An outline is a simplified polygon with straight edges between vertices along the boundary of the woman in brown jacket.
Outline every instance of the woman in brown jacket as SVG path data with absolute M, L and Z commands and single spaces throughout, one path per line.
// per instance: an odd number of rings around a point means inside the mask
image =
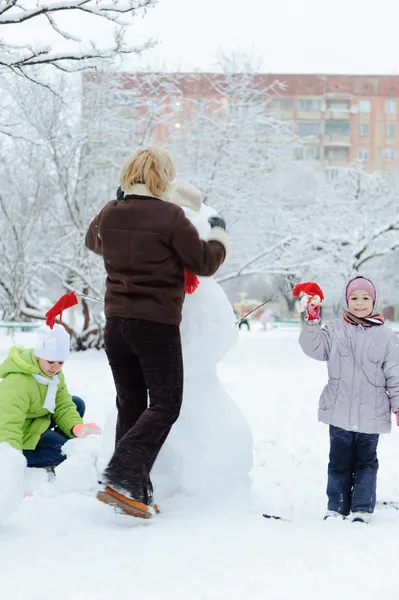
M 167 150 L 154 146 L 136 152 L 121 171 L 121 184 L 125 198 L 108 202 L 91 223 L 86 236 L 86 247 L 103 256 L 107 276 L 105 300 L 106 325 L 104 335 L 105 349 L 113 375 L 117 394 L 116 400 L 118 411 L 115 452 L 103 475 L 104 488 L 97 495 L 99 500 L 118 507 L 128 514 L 136 517 L 151 518 L 158 509 L 154 503 L 150 472 L 157 456 L 180 412 L 183 389 L 183 370 L 180 334 L 179 328 L 184 298 L 184 268 L 195 275 L 212 276 L 226 258 L 228 242 L 224 221 L 214 217 L 209 220 L 212 228 L 207 242 L 200 240 L 199 235 L 180 207 L 165 200 L 169 185 L 175 175 L 173 161 Z

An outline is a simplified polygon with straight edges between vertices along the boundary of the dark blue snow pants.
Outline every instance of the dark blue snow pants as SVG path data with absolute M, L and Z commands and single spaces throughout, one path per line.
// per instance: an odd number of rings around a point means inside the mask
M 327 491 L 328 501 L 328 509 L 347 515 L 351 512 L 362 512 L 373 513 L 376 501 L 376 486 L 378 465 L 377 450 L 379 435 L 352 432 L 330 425 L 330 448 Z
M 62 454 L 61 450 L 62 446 L 71 438 L 67 437 L 63 431 L 56 427 L 53 429 L 49 428 L 41 437 L 38 444 L 34 450 L 24 450 L 24 454 L 27 460 L 27 466 L 39 468 L 48 467 L 56 467 L 67 458 Z M 77 410 L 80 416 L 83 418 L 85 411 L 85 404 L 83 400 L 76 396 L 72 396 L 72 399 L 76 405 Z

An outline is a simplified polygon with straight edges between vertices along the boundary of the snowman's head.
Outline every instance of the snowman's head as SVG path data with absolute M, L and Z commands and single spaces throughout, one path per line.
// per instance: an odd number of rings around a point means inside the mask
M 189 208 L 197 212 L 201 210 L 202 199 L 201 192 L 196 188 L 190 184 L 182 180 L 175 179 L 171 184 L 168 193 L 169 201 L 184 208 Z

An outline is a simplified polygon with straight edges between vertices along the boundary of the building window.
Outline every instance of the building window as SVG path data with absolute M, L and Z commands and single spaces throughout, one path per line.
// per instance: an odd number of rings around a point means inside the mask
M 298 122 L 297 125 L 297 134 L 302 137 L 312 136 L 316 136 L 320 135 L 320 123 L 316 122 L 313 123 L 309 122 L 307 123 L 303 122 Z
M 370 100 L 360 100 L 359 103 L 359 112 L 364 113 L 370 113 L 371 111 L 371 104 Z
M 296 148 L 295 154 L 297 159 L 308 160 L 316 160 L 320 158 L 320 147 L 315 145 L 307 145 Z
M 397 110 L 397 104 L 396 100 L 395 100 L 390 99 L 385 101 L 385 112 L 388 114 L 396 114 Z
M 271 110 L 274 110 L 286 111 L 288 112 L 292 111 L 293 102 L 293 98 L 274 98 L 270 101 L 269 106 Z
M 314 99 L 308 98 L 310 99 L 299 99 L 298 102 L 298 106 L 300 110 L 309 112 L 316 111 L 320 111 L 321 109 L 321 100 L 319 99 Z
M 327 103 L 327 108 L 336 111 L 348 111 L 350 110 L 350 106 L 349 101 L 341 100 L 329 100 Z
M 362 137 L 369 137 L 369 125 L 367 124 L 359 124 L 359 136 Z
M 336 134 L 344 136 L 350 136 L 350 123 L 346 121 L 327 121 L 325 126 L 325 130 L 326 134 L 330 135 L 332 134 Z
M 385 123 L 385 137 L 390 138 L 395 138 L 396 134 L 396 128 L 395 124 L 391 123 L 387 123 L 386 125 Z
M 395 150 L 390 148 L 384 150 L 384 160 L 390 162 L 395 160 Z
M 369 160 L 369 149 L 367 148 L 359 148 L 357 152 L 357 157 L 359 161 L 365 162 Z
M 281 98 L 280 101 L 280 109 L 284 111 L 292 111 L 293 101 L 293 99 L 291 98 Z
M 330 148 L 328 149 L 327 150 L 327 157 L 328 159 L 339 160 L 344 160 L 349 158 L 349 150 L 346 148 Z

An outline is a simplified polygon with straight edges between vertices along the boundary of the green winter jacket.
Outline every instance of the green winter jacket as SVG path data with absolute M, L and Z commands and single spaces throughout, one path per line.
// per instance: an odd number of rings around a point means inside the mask
M 7 442 L 17 450 L 35 450 L 42 434 L 50 428 L 52 418 L 55 423 L 68 437 L 73 438 L 72 430 L 74 426 L 83 422 L 78 412 L 65 383 L 63 372 L 58 373 L 59 382 L 56 397 L 56 407 L 53 415 L 43 406 L 46 397 L 48 386 L 37 382 L 31 374 L 35 374 L 47 377 L 40 368 L 39 364 L 34 355 L 33 349 L 28 349 L 12 347 L 7 358 L 0 366 L 0 427 L 0 442 Z

